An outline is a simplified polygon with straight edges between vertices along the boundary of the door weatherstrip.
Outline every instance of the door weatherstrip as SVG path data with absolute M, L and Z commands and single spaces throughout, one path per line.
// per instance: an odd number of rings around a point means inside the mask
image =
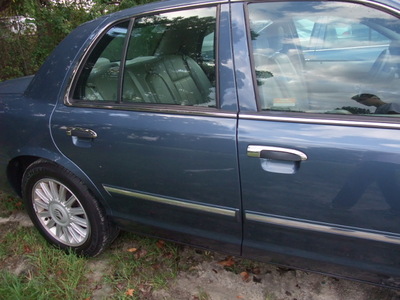
M 354 238 L 369 240 L 388 243 L 395 244 L 400 244 L 400 237 L 398 234 L 385 232 L 375 231 L 367 231 L 353 228 L 349 227 L 339 227 L 328 224 L 324 224 L 312 223 L 274 216 L 268 215 L 262 215 L 249 212 L 245 213 L 246 220 L 259 222 L 274 225 L 296 229 L 306 230 L 339 235 L 347 237 Z
M 218 214 L 232 217 L 236 217 L 238 210 L 235 209 L 225 208 L 215 206 L 205 205 L 191 202 L 183 201 L 185 200 L 167 198 L 145 193 L 138 192 L 124 189 L 117 188 L 105 185 L 102 185 L 109 194 L 117 194 L 140 199 L 153 202 L 165 204 L 178 207 L 186 208 L 203 212 L 210 213 Z

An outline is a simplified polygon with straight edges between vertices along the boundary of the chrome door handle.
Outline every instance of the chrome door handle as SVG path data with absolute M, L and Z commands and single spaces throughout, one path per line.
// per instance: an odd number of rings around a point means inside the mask
M 293 149 L 277 147 L 270 146 L 252 145 L 247 146 L 247 156 L 251 157 L 268 159 L 275 160 L 290 161 L 295 162 L 304 161 L 308 158 L 306 154 L 300 151 Z
M 66 133 L 69 137 L 70 136 L 87 139 L 93 139 L 97 137 L 97 133 L 94 131 L 90 129 L 77 127 L 67 127 L 66 129 Z

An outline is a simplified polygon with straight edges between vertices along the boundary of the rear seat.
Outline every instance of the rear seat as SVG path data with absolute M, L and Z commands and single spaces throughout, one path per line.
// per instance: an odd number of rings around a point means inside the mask
M 200 105 L 214 100 L 214 90 L 209 80 L 199 65 L 192 59 L 188 57 L 177 55 L 168 55 L 158 57 L 152 56 L 144 57 L 140 57 L 127 61 L 124 79 L 124 86 L 121 99 L 125 102 L 148 103 L 173 104 L 184 105 Z M 103 59 L 98 59 L 102 63 L 96 65 L 91 74 L 87 89 L 91 90 L 91 97 L 98 98 L 90 100 L 116 100 L 116 88 L 117 72 L 114 80 L 110 80 L 110 72 L 115 72 L 117 64 L 103 61 Z M 109 75 L 104 76 L 105 72 Z
M 140 61 L 135 61 L 127 64 L 125 75 L 129 78 L 125 80 L 124 94 L 130 90 L 137 90 L 142 96 L 142 102 L 153 103 L 187 105 L 196 105 L 208 102 L 213 99 L 213 90 L 210 82 L 201 67 L 192 59 L 188 57 L 177 55 L 167 55 L 165 56 L 155 57 Z M 132 86 L 126 84 L 130 79 Z M 123 100 L 130 100 L 125 98 Z

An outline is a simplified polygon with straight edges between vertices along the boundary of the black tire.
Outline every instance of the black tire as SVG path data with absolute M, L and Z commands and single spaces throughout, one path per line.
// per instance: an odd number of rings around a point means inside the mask
M 104 210 L 80 179 L 66 169 L 54 163 L 43 160 L 38 160 L 30 165 L 25 171 L 22 182 L 22 189 L 23 197 L 29 215 L 32 221 L 45 239 L 53 245 L 67 251 L 71 250 L 80 255 L 93 257 L 105 250 L 118 234 L 119 230 L 107 217 Z

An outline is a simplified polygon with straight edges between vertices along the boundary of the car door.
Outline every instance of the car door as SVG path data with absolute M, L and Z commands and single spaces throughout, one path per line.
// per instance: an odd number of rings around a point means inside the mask
M 238 125 L 238 145 L 244 218 L 243 254 L 277 263 L 292 264 L 298 267 L 355 277 L 357 269 L 362 269 L 364 279 L 387 284 L 397 284 L 400 273 L 400 261 L 397 254 L 400 249 L 399 181 L 400 161 L 400 118 L 394 107 L 399 105 L 399 79 L 395 75 L 390 82 L 369 82 L 360 90 L 348 91 L 344 98 L 343 93 L 336 93 L 341 84 L 351 84 L 352 76 L 343 75 L 344 70 L 327 68 L 314 73 L 301 51 L 295 21 L 306 15 L 315 14 L 341 18 L 350 18 L 355 22 L 361 19 L 377 23 L 396 35 L 393 24 L 399 25 L 399 20 L 387 12 L 355 4 L 339 2 L 280 2 L 253 2 L 246 5 L 236 4 L 232 5 L 235 45 L 244 41 L 245 22 L 238 16 L 247 15 L 250 54 L 237 50 L 234 54 L 239 88 L 238 93 L 241 110 Z M 349 267 L 347 271 L 332 267 L 332 264 Z M 379 273 L 378 278 L 366 274 L 371 271 Z M 254 91 L 247 80 L 254 78 Z M 245 68 L 253 63 L 254 69 Z M 377 108 L 371 104 L 375 99 Z M 250 57 L 252 61 L 246 61 L 245 57 Z M 311 89 L 317 85 L 318 91 Z M 314 97 L 320 90 L 319 97 Z
M 223 5 L 178 10 L 153 14 L 116 22 L 107 28 L 82 63 L 73 84 L 67 102 L 58 105 L 52 118 L 52 132 L 56 143 L 62 152 L 86 174 L 104 196 L 105 201 L 118 224 L 124 228 L 206 247 L 223 248 L 237 254 L 240 252 L 241 238 L 240 198 L 236 144 L 236 96 L 231 93 L 233 85 L 233 74 L 228 62 L 218 72 L 225 78 L 218 88 L 222 96 L 216 94 L 217 71 L 215 32 L 219 32 L 228 47 L 220 50 L 219 57 L 226 61 L 231 61 L 227 7 Z

